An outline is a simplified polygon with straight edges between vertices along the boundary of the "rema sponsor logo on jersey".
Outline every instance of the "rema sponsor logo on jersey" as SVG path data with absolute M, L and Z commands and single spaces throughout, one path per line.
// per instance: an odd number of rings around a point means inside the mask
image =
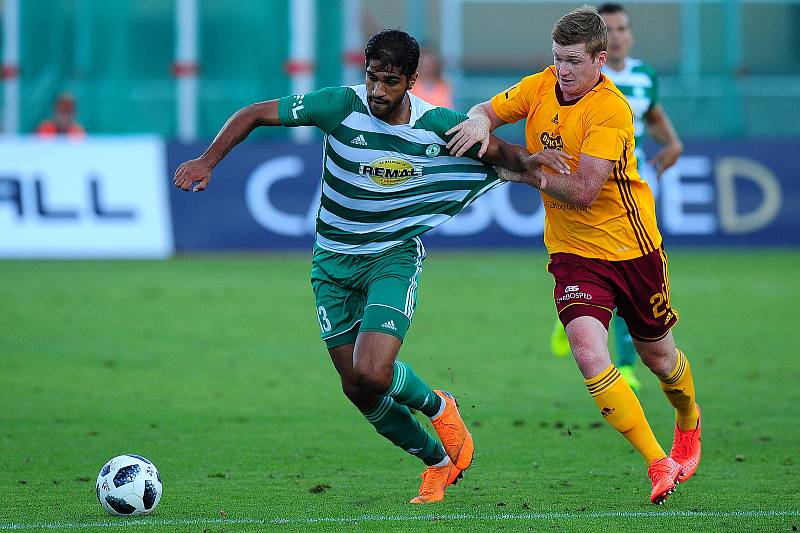
M 382 187 L 393 187 L 401 185 L 405 183 L 413 177 L 422 175 L 422 166 L 415 166 L 407 161 L 394 157 L 381 157 L 367 164 L 362 163 L 359 167 L 359 174 L 367 177 L 374 183 Z

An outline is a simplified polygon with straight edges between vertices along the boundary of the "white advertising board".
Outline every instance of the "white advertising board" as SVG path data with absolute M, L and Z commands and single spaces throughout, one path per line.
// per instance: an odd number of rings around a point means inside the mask
M 0 258 L 72 258 L 160 259 L 170 257 L 174 250 L 171 214 L 168 200 L 164 143 L 155 137 L 89 138 L 83 140 L 19 138 L 0 138 Z

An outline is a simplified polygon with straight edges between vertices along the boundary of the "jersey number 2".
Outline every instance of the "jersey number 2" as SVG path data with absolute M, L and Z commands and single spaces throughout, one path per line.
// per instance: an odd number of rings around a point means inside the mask
M 654 317 L 657 318 L 663 315 L 667 312 L 665 308 L 665 298 L 663 293 L 655 293 L 650 299 L 650 303 L 653 304 L 652 308 Z

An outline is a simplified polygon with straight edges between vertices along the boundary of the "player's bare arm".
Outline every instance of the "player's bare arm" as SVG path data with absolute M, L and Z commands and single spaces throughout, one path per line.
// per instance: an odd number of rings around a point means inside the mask
M 652 138 L 662 145 L 659 151 L 650 161 L 656 169 L 658 178 L 667 169 L 674 165 L 678 158 L 683 152 L 683 145 L 668 116 L 661 105 L 657 104 L 645 115 L 648 131 Z
M 503 180 L 524 183 L 540 190 L 544 190 L 547 184 L 549 172 L 541 171 L 542 167 L 546 167 L 561 174 L 569 174 L 570 170 L 568 162 L 573 157 L 565 152 L 553 149 L 545 149 L 526 158 L 524 162 L 526 168 L 526 172 L 513 172 L 509 170 L 498 168 L 498 174 Z
M 528 171 L 544 183 L 540 188 L 540 190 L 557 199 L 569 204 L 584 207 L 590 207 L 598 197 L 606 180 L 612 172 L 615 162 L 581 153 L 578 165 L 577 171 L 570 174 L 553 174 L 544 170 L 541 164 L 537 163 L 533 155 L 528 161 Z
M 460 157 L 477 142 L 481 144 L 478 154 L 479 158 L 487 151 L 489 144 L 490 132 L 507 123 L 496 115 L 489 101 L 485 101 L 474 106 L 467 112 L 468 120 L 460 123 L 447 131 L 446 135 L 454 135 L 447 145 L 453 156 Z
M 479 158 L 485 162 L 506 170 L 515 173 L 523 173 L 527 171 L 526 162 L 531 155 L 525 147 L 508 143 L 494 135 L 490 135 L 484 155 L 479 154 Z M 510 181 L 518 181 L 516 180 L 507 180 Z
M 198 158 L 185 162 L 178 167 L 173 179 L 175 186 L 185 191 L 199 192 L 205 190 L 209 183 L 213 169 L 230 151 L 233 147 L 240 143 L 256 128 L 260 126 L 277 126 L 281 125 L 278 114 L 278 99 L 252 104 L 238 111 L 227 120 L 205 152 Z

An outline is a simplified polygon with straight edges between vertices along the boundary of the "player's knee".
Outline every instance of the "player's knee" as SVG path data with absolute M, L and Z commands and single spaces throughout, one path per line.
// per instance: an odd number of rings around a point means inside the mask
M 598 375 L 611 364 L 610 356 L 605 352 L 594 350 L 574 351 L 573 352 L 574 358 L 578 367 L 585 379 L 589 379 Z
M 390 389 L 392 378 L 392 374 L 379 367 L 363 365 L 358 365 L 355 369 L 355 378 L 359 386 L 363 387 L 376 394 L 384 394 Z
M 343 378 L 341 382 L 341 387 L 343 392 L 347 398 L 353 400 L 359 397 L 363 387 L 354 381 Z
M 666 336 L 659 340 L 646 342 L 634 338 L 633 343 L 636 350 L 642 359 L 652 361 L 653 364 L 658 364 L 658 362 L 675 362 L 677 359 L 677 350 L 674 339 L 670 331 Z
M 665 378 L 671 372 L 675 365 L 677 355 L 669 351 L 659 350 L 646 350 L 639 354 L 642 361 L 654 374 Z
M 341 384 L 344 395 L 355 405 L 361 409 L 370 407 L 370 401 L 375 395 L 366 387 L 359 383 L 351 379 L 344 379 L 343 377 Z
M 571 349 L 577 365 L 585 377 L 592 377 L 598 374 L 611 364 L 610 357 L 607 348 L 603 345 L 596 342 L 582 342 L 579 340 L 576 342 L 571 342 Z

